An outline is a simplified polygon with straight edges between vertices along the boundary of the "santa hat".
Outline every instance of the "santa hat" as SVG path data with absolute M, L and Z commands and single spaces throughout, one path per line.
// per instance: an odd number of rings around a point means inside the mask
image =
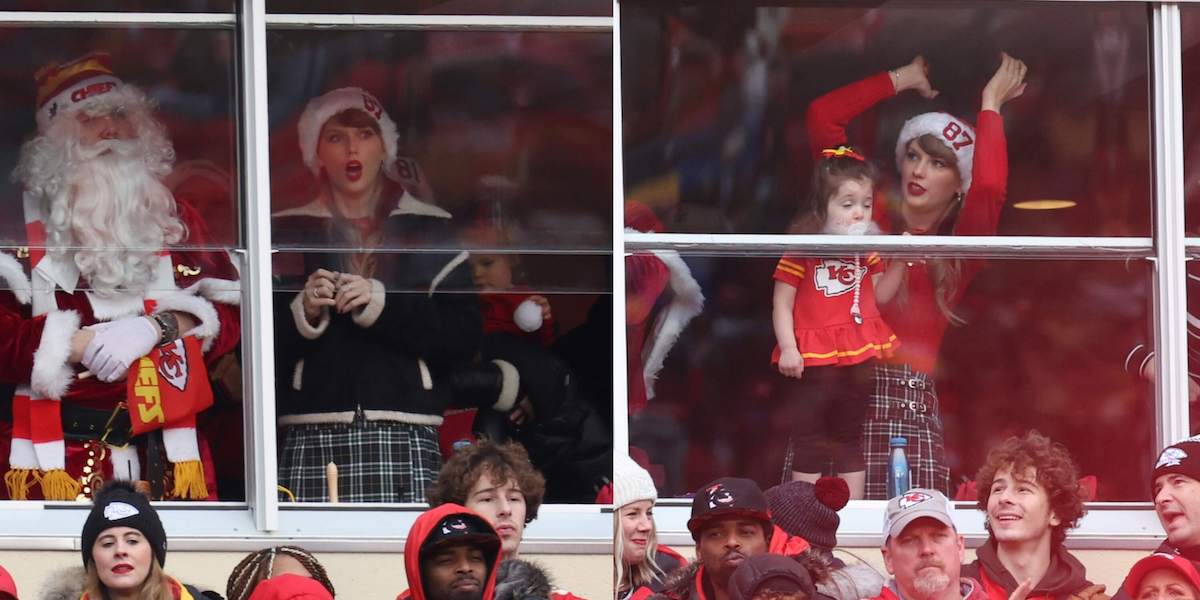
M 316 154 L 319 136 L 324 125 L 333 116 L 344 111 L 354 109 L 361 110 L 373 118 L 378 123 L 385 146 L 386 154 L 384 172 L 387 177 L 397 182 L 401 181 L 395 166 L 398 153 L 398 131 L 395 123 L 388 115 L 377 98 L 359 87 L 347 87 L 334 90 L 309 101 L 298 122 L 299 143 L 304 163 L 314 175 L 319 175 L 320 169 Z
M 897 139 L 896 158 L 898 169 L 902 167 L 908 143 L 914 139 L 926 134 L 934 136 L 947 146 L 957 157 L 957 167 L 962 184 L 961 191 L 965 196 L 969 191 L 972 179 L 972 168 L 975 143 L 975 131 L 970 125 L 945 112 L 928 112 L 913 117 L 905 122 Z
M 97 98 L 118 89 L 123 82 L 115 76 L 111 68 L 111 58 L 107 53 L 93 52 L 63 64 L 51 63 L 38 70 L 35 75 L 37 90 L 37 109 L 36 116 L 39 132 L 44 132 L 56 117 L 73 113 L 90 104 Z

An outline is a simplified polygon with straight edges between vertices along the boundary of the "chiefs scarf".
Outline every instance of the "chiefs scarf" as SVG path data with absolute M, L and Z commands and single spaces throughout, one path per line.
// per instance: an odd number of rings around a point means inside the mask
M 199 342 L 191 336 L 155 350 L 131 367 L 127 376 L 131 417 L 135 434 L 162 428 L 167 458 L 173 465 L 175 484 L 170 496 L 185 499 L 203 499 L 208 497 L 195 429 L 195 415 L 213 402 Z M 25 500 L 35 484 L 40 486 L 43 498 L 50 500 L 75 500 L 83 486 L 65 470 L 65 448 L 61 415 L 61 394 L 49 394 L 37 387 L 36 371 L 33 385 L 17 387 L 13 402 L 13 436 L 9 458 L 9 470 L 4 476 L 10 499 Z M 27 234 L 30 246 L 32 306 L 34 317 L 44 317 L 48 325 L 53 318 L 69 327 L 78 328 L 78 316 L 72 311 L 59 311 L 55 295 L 57 284 L 37 267 L 44 261 L 49 261 L 44 252 L 46 234 L 37 205 L 26 193 L 25 209 Z M 126 468 L 113 468 L 116 478 L 132 477 L 141 470 L 135 447 L 110 447 L 112 463 Z M 156 289 L 175 289 L 170 254 L 161 252 Z M 155 312 L 156 302 L 148 298 L 142 301 L 143 315 Z

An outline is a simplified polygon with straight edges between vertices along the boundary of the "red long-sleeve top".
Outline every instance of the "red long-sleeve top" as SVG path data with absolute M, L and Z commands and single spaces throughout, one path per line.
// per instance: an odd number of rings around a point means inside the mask
M 893 364 L 906 364 L 923 373 L 934 373 L 939 348 L 949 321 L 936 304 L 934 286 L 925 263 L 913 263 L 906 279 L 906 292 L 880 308 L 885 320 L 903 343 L 887 361 Z M 953 232 L 957 235 L 994 235 L 1005 199 L 1008 169 L 1006 144 L 1002 117 L 996 111 L 982 110 L 978 113 L 971 185 Z M 822 149 L 847 145 L 846 126 L 851 120 L 896 93 L 889 73 L 883 72 L 824 94 L 809 106 L 805 117 L 813 157 L 819 157 Z M 983 265 L 982 259 L 965 260 L 956 290 L 947 300 L 951 308 L 960 301 L 969 283 Z M 874 219 L 884 232 L 895 232 L 886 205 L 887 199 L 881 191 L 885 186 L 876 185 Z

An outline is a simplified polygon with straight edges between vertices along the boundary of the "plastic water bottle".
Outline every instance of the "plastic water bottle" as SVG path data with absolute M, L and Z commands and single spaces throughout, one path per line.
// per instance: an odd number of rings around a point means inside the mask
M 894 498 L 907 492 L 910 488 L 910 469 L 906 454 L 907 441 L 905 437 L 898 437 L 890 438 L 890 455 L 887 486 L 889 498 Z

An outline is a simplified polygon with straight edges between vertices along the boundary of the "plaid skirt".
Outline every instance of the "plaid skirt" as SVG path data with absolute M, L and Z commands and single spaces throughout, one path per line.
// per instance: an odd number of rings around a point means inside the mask
M 316 502 L 327 501 L 325 466 L 331 462 L 337 465 L 339 502 L 424 502 L 426 490 L 436 478 L 441 466 L 437 427 L 388 421 L 362 421 L 348 424 L 311 424 L 287 426 L 279 471 L 279 483 L 291 491 L 299 502 Z
M 926 374 L 912 370 L 908 365 L 895 365 L 878 363 L 875 370 L 875 383 L 863 428 L 864 459 L 866 463 L 866 482 L 865 495 L 867 499 L 887 500 L 887 477 L 890 454 L 890 438 L 900 436 L 908 438 L 906 453 L 910 467 L 911 486 L 934 489 L 949 495 L 949 469 L 946 463 L 943 431 L 937 395 L 932 378 Z

